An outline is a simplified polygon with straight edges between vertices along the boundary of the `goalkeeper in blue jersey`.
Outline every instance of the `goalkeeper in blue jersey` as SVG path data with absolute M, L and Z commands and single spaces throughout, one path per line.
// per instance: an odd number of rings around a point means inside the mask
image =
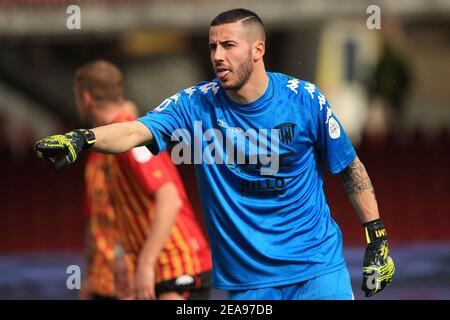
M 340 175 L 345 189 L 362 223 L 368 245 L 363 260 L 362 289 L 367 296 L 372 296 L 390 284 L 395 268 L 388 250 L 387 234 L 379 215 L 374 189 L 367 173 L 323 93 L 311 83 L 278 73 L 267 72 L 264 65 L 265 35 L 263 24 L 256 14 L 243 8 L 220 13 L 212 22 L 209 31 L 209 42 L 211 61 L 217 78 L 181 91 L 164 101 L 155 109 L 136 121 L 121 123 L 90 129 L 80 129 L 65 134 L 47 137 L 37 142 L 35 147 L 37 154 L 59 169 L 75 161 L 80 150 L 89 149 L 109 153 L 122 153 L 140 145 L 146 145 L 155 154 L 161 152 L 173 141 L 181 141 L 172 150 L 173 162 L 194 162 L 213 256 L 213 284 L 215 288 L 228 290 L 230 299 L 352 299 L 353 295 L 349 277 L 342 251 L 342 233 L 331 216 L 323 190 L 323 168 Z

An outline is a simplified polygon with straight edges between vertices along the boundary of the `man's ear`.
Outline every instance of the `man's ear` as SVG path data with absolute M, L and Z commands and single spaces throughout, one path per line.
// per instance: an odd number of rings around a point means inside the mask
M 258 40 L 254 42 L 253 47 L 253 59 L 255 62 L 263 58 L 263 57 L 265 53 L 265 42 L 260 40 Z
M 82 99 L 83 105 L 89 108 L 91 108 L 93 104 L 93 98 L 91 94 L 87 91 L 83 91 L 82 94 Z

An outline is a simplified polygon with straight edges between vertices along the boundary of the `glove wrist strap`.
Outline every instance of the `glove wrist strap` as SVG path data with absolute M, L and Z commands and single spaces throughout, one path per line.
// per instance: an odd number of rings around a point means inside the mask
M 84 150 L 90 149 L 95 143 L 96 142 L 96 138 L 94 133 L 92 130 L 86 129 L 78 129 L 74 132 L 80 133 L 83 137 L 85 141 L 82 148 Z
M 387 240 L 387 233 L 381 219 L 377 219 L 363 224 L 367 243 L 369 244 L 375 241 L 383 240 Z

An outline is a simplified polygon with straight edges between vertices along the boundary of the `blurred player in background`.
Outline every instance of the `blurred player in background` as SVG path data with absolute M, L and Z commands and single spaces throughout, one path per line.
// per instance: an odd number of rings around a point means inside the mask
M 361 288 L 367 296 L 372 296 L 390 284 L 395 268 L 389 253 L 386 230 L 380 218 L 374 190 L 366 170 L 325 97 L 314 84 L 279 73 L 267 72 L 264 65 L 265 43 L 265 31 L 261 19 L 253 12 L 243 9 L 236 9 L 221 13 L 210 23 L 209 34 L 210 57 L 217 78 L 182 91 L 167 99 L 153 111 L 135 121 L 94 128 L 90 130 L 82 129 L 41 139 L 35 146 L 38 155 L 57 168 L 61 164 L 69 164 L 75 161 L 78 153 L 85 148 L 110 153 L 120 153 L 145 144 L 155 154 L 163 151 L 182 129 L 183 142 L 194 141 L 194 148 L 200 143 L 200 157 L 195 167 L 210 240 L 214 265 L 213 287 L 229 291 L 229 299 L 352 299 L 353 295 L 349 275 L 342 251 L 342 234 L 337 224 L 331 217 L 323 189 L 323 167 L 340 176 L 346 191 L 363 226 L 367 242 L 363 263 L 363 279 Z M 213 155 L 202 159 L 212 148 L 219 157 L 217 162 Z M 236 160 L 235 148 L 244 158 Z M 60 162 L 57 154 L 62 152 L 64 156 Z
M 133 269 L 131 257 L 128 256 L 117 248 L 117 243 L 120 243 L 120 237 L 113 206 L 109 197 L 108 184 L 105 174 L 107 167 L 106 157 L 99 153 L 93 152 L 88 154 L 86 163 L 85 174 L 85 193 L 84 197 L 85 203 L 85 213 L 88 218 L 88 222 L 86 242 L 86 264 L 80 298 L 85 299 L 104 300 L 117 299 L 117 295 L 114 283 L 114 275 L 113 268 L 116 272 L 116 283 L 120 281 L 117 277 L 122 277 L 121 280 L 131 284 L 132 279 L 129 270 Z M 134 103 L 130 101 L 124 101 L 123 104 L 124 111 L 134 117 L 138 117 L 138 111 Z M 123 256 L 118 256 L 121 252 Z M 114 252 L 118 249 L 120 252 Z
M 118 230 L 116 224 L 114 211 L 110 202 L 106 179 L 104 175 L 104 156 L 98 153 L 94 152 L 88 155 L 86 163 L 85 176 L 85 210 L 87 214 L 88 220 L 86 243 L 86 252 L 85 271 L 83 274 L 83 284 L 81 290 L 81 299 L 90 299 L 99 300 L 116 299 L 117 295 L 114 288 L 114 277 L 113 273 L 114 249 L 119 240 Z
M 91 216 L 90 233 L 92 248 L 95 249 L 91 255 L 88 274 L 88 289 L 95 298 L 150 299 L 207 299 L 209 292 L 211 272 L 210 254 L 208 245 L 188 200 L 181 180 L 167 153 L 154 157 L 144 146 L 116 156 L 93 153 L 88 160 L 86 172 L 87 192 L 87 206 Z M 75 93 L 77 109 L 82 121 L 95 126 L 136 119 L 135 107 L 131 102 L 124 100 L 122 74 L 117 67 L 105 61 L 96 61 L 78 68 L 75 77 Z

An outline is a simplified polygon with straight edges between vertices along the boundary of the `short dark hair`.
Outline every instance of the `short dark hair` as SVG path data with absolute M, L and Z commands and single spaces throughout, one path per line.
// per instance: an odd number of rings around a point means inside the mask
M 245 22 L 249 22 L 258 23 L 263 27 L 263 22 L 257 14 L 249 10 L 241 8 L 237 8 L 239 9 L 234 9 L 223 12 L 216 16 L 211 22 L 210 26 L 215 26 L 230 23 L 234 23 L 246 19 Z
M 211 27 L 230 23 L 234 23 L 240 21 L 244 24 L 256 24 L 261 30 L 263 36 L 265 39 L 265 34 L 264 25 L 260 17 L 255 13 L 249 10 L 241 8 L 237 8 L 239 9 L 234 9 L 223 12 L 218 15 L 211 21 L 210 26 Z

